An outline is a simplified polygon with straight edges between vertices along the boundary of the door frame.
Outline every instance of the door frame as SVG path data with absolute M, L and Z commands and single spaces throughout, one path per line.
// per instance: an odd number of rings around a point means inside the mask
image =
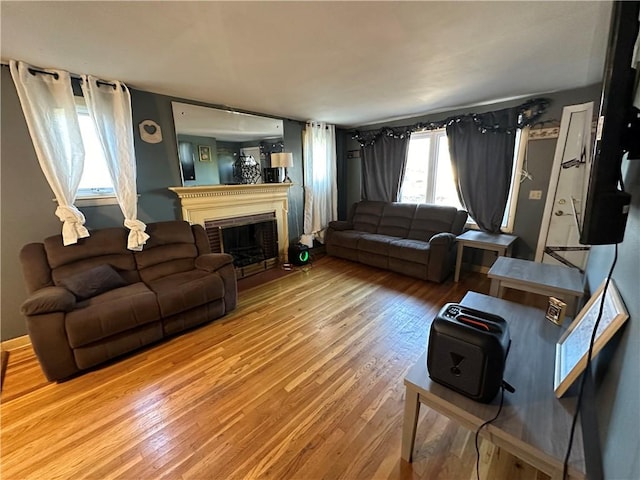
M 564 151 L 564 146 L 560 149 L 561 141 L 566 144 L 571 114 L 583 111 L 587 111 L 588 125 L 590 136 L 590 146 L 587 150 L 586 169 L 586 179 L 588 180 L 592 162 L 592 148 L 591 127 L 593 119 L 593 113 L 594 101 L 563 107 L 560 129 L 556 145 L 547 193 L 538 240 L 535 257 L 535 262 L 542 262 L 543 258 L 551 221 L 551 217 L 555 201 Z M 583 200 L 583 209 L 586 197 Z

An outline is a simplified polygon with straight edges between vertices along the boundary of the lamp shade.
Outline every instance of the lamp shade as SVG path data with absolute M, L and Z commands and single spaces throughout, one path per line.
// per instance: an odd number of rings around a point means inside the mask
M 271 167 L 283 167 L 287 168 L 293 166 L 293 157 L 292 153 L 287 153 L 283 152 L 281 153 L 272 153 L 270 157 L 271 159 Z

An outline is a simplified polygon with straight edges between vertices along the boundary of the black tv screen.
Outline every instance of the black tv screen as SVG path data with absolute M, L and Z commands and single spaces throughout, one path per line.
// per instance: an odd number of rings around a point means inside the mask
M 634 156 L 640 154 L 637 132 L 640 125 L 639 112 L 633 105 L 634 92 L 637 87 L 637 72 L 632 66 L 634 50 L 638 36 L 640 1 L 627 2 L 614 2 L 604 74 L 598 125 L 580 239 L 580 243 L 590 245 L 612 244 L 622 242 L 631 198 L 623 189 L 621 174 L 621 163 L 625 153 Z

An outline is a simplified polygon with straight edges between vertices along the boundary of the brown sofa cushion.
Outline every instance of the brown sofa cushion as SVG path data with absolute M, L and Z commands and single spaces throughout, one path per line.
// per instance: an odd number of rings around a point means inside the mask
M 134 283 L 140 280 L 136 267 L 133 253 L 127 249 L 127 229 L 121 228 L 109 228 L 100 230 L 92 230 L 90 237 L 79 239 L 77 244 L 63 246 L 61 234 L 43 240 L 48 262 L 52 269 L 51 274 L 54 284 L 58 286 L 63 279 L 97 266 L 107 264 L 115 268 L 127 283 Z
M 224 284 L 219 275 L 201 270 L 192 270 L 185 272 L 177 273 L 160 278 L 149 283 L 149 288 L 157 294 L 157 300 L 160 306 L 160 310 L 164 318 L 219 299 L 224 298 Z
M 65 318 L 65 325 L 70 346 L 74 348 L 86 345 L 108 337 L 160 319 L 160 313 L 155 294 L 141 282 L 112 290 L 78 303 L 76 309 L 68 313 Z
M 378 234 L 363 234 L 358 243 L 358 248 L 360 251 L 379 255 L 388 255 L 389 248 L 389 244 L 397 238 Z
M 418 240 L 427 241 L 435 234 L 443 232 L 450 232 L 456 218 L 458 210 L 454 207 L 441 206 L 437 205 L 419 204 L 417 207 L 410 231 L 407 238 Z
M 124 279 L 109 265 L 100 265 L 90 269 L 70 276 L 60 281 L 59 285 L 65 288 L 75 295 L 78 300 L 84 300 L 116 288 L 122 287 L 127 285 Z
M 376 233 L 386 202 L 370 201 L 362 201 L 356 204 L 355 211 L 351 222 L 355 230 L 371 233 Z
M 421 241 L 409 239 L 396 239 L 390 243 L 388 252 L 389 257 L 403 260 L 425 265 L 429 264 L 430 248 L 430 243 Z
M 416 209 L 416 204 L 391 203 L 386 205 L 378 226 L 377 233 L 400 238 L 406 238 L 409 232 Z
M 192 227 L 186 222 L 171 221 L 173 222 L 161 222 L 150 225 L 146 231 L 150 236 L 143 250 L 134 254 L 136 263 L 142 280 L 148 284 L 164 277 L 178 273 L 187 272 L 194 269 L 194 262 L 198 254 Z

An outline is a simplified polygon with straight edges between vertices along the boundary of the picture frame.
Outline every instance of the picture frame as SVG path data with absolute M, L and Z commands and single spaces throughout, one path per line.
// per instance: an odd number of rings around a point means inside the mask
M 553 323 L 559 326 L 561 326 L 565 317 L 566 310 L 567 304 L 561 300 L 557 298 L 553 297 L 549 297 L 548 305 L 545 317 Z
M 212 162 L 212 155 L 211 146 L 207 145 L 198 145 L 198 157 L 200 162 Z
M 594 326 L 597 320 L 602 300 L 602 296 L 606 282 L 606 279 L 594 293 L 556 344 L 556 350 L 554 380 L 554 390 L 557 398 L 561 398 L 586 368 L 588 353 Z M 606 293 L 602 317 L 598 326 L 592 352 L 592 360 L 598 354 L 629 317 L 628 313 L 613 280 L 610 280 Z

